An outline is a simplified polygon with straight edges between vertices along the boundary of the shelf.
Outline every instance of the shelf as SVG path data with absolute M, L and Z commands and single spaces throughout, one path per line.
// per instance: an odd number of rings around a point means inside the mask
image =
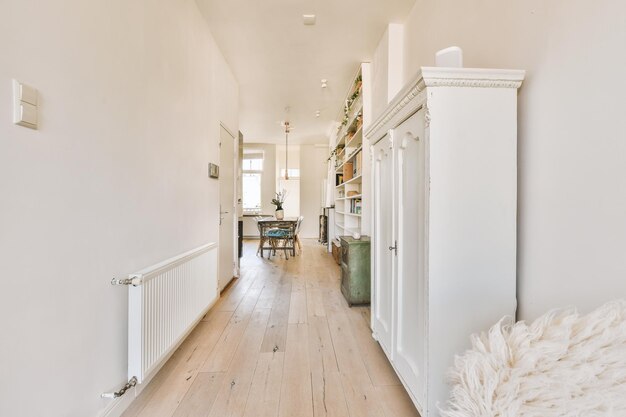
M 343 230 L 347 233 L 351 235 L 353 235 L 355 233 L 361 233 L 359 228 L 344 228 Z
M 362 145 L 361 145 L 352 152 L 349 157 L 345 158 L 345 159 L 340 165 L 336 167 L 335 172 L 336 173 L 342 173 L 342 169 L 345 164 L 345 163 L 350 161 L 355 157 L 358 152 L 362 151 Z
M 361 92 L 359 95 L 352 104 L 348 114 L 349 119 L 347 124 L 344 127 L 349 128 L 354 122 L 358 116 L 359 112 L 362 112 L 363 108 L 363 97 Z
M 342 109 L 339 121 L 346 120 L 346 124 L 339 127 L 336 131 L 334 154 L 331 160 L 331 172 L 335 179 L 341 177 L 346 180 L 335 187 L 334 199 L 336 218 L 333 226 L 337 236 L 352 236 L 356 233 L 362 233 L 362 227 L 367 227 L 366 220 L 362 213 L 351 213 L 350 210 L 355 210 L 360 206 L 362 211 L 363 190 L 361 190 L 363 168 L 368 166 L 369 161 L 364 157 L 362 152 L 367 152 L 363 125 L 364 105 L 369 107 L 369 102 L 363 94 L 362 86 L 354 80 L 346 99 L 347 100 L 353 95 L 355 91 L 360 90 L 359 95 L 352 103 L 346 115 Z M 351 165 L 353 169 L 344 178 L 343 170 Z M 347 197 L 348 192 L 359 194 Z M 361 68 L 356 76 L 362 76 Z M 346 179 L 352 174 L 354 178 Z M 355 163 L 360 160 L 359 164 Z
M 349 147 L 353 145 L 355 146 L 363 144 L 362 143 L 362 125 L 361 125 L 352 137 L 350 141 L 347 142 L 344 148 Z
M 340 184 L 335 187 L 337 189 L 349 184 L 360 184 L 362 181 L 362 176 L 360 173 L 358 176 L 354 177 L 351 179 Z
M 337 222 L 336 226 L 340 229 L 343 230 L 346 234 L 351 236 L 352 235 L 355 233 L 361 233 L 359 228 L 352 228 L 343 226 L 343 224 L 338 224 Z
M 352 152 L 349 157 L 347 157 L 346 161 L 349 161 L 353 159 L 356 155 L 356 154 L 362 150 L 362 145 L 361 145 Z M 345 165 L 345 162 L 344 163 Z
M 345 144 L 346 142 L 347 133 L 357 120 L 359 113 L 363 112 L 363 108 L 362 93 L 357 100 L 353 104 L 354 107 L 350 110 L 349 117 L 348 121 L 346 125 L 342 125 L 338 131 L 338 135 L 339 139 L 336 144 L 336 147 L 342 144 Z M 343 120 L 343 112 L 341 118 Z M 363 116 L 361 113 L 361 118 Z
M 360 173 L 359 175 L 349 180 L 344 182 L 342 185 L 355 184 L 360 184 L 362 181 L 362 176 Z

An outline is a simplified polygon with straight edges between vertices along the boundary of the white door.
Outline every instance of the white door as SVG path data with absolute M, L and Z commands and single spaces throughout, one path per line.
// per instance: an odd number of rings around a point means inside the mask
M 229 283 L 236 273 L 236 253 L 235 249 L 236 239 L 236 228 L 235 215 L 236 211 L 235 194 L 236 185 L 235 178 L 235 138 L 222 125 L 220 128 L 220 158 L 219 181 L 220 194 L 219 245 L 219 266 L 218 271 L 219 275 L 218 284 L 220 291 Z
M 423 108 L 395 129 L 393 135 L 395 160 L 394 181 L 396 206 L 394 216 L 394 226 L 397 249 L 395 274 L 394 337 L 393 358 L 396 369 L 421 406 L 425 404 L 425 393 L 424 378 L 426 355 L 426 237 L 426 182 L 424 120 Z
M 373 267 L 374 276 L 372 292 L 373 301 L 372 318 L 372 327 L 374 335 L 385 351 L 391 358 L 392 352 L 392 308 L 394 304 L 393 295 L 393 261 L 389 247 L 394 245 L 393 240 L 393 223 L 392 219 L 393 209 L 393 155 L 390 138 L 386 136 L 373 146 L 373 193 L 374 215 L 373 222 L 374 238 L 372 243 L 374 260 Z

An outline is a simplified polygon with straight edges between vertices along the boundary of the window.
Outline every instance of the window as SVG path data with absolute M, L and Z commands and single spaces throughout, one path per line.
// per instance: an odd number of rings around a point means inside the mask
M 248 173 L 244 172 L 242 185 L 243 187 L 243 208 L 245 212 L 261 212 L 261 173 Z
M 263 160 L 261 155 L 261 159 L 250 159 L 246 158 L 246 156 L 244 153 L 243 165 L 242 169 L 244 172 L 251 171 L 259 171 L 259 172 L 263 170 Z
M 253 149 L 244 149 L 242 168 L 242 179 L 243 207 L 244 213 L 261 213 L 261 193 L 262 175 L 264 155 L 262 151 Z
M 294 169 L 290 168 L 289 170 L 288 168 L 289 178 L 292 179 L 298 179 L 300 176 L 300 170 L 296 168 L 297 169 Z M 283 168 L 281 168 L 280 173 L 280 177 L 283 178 L 285 177 L 285 169 Z

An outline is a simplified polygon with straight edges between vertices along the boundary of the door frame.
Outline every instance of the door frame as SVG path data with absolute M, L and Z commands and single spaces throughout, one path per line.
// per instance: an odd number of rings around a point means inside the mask
M 239 169 L 238 165 L 239 161 L 238 155 L 239 151 L 239 144 L 238 135 L 233 134 L 233 132 L 224 122 L 220 121 L 219 126 L 220 130 L 223 129 L 232 137 L 233 143 L 233 159 L 232 163 L 233 175 L 233 182 L 231 185 L 233 192 L 233 200 L 228 215 L 232 217 L 232 223 L 233 227 L 231 231 L 233 238 L 233 246 L 232 251 L 233 257 L 232 261 L 233 263 L 232 278 L 224 287 L 219 289 L 221 291 L 229 285 L 232 279 L 240 277 L 240 270 L 238 260 L 238 220 L 237 187 L 237 183 L 239 176 Z M 219 163 L 222 167 L 221 144 L 221 132 L 219 135 Z M 221 216 L 221 202 L 218 202 L 220 211 L 219 216 Z M 218 235 L 222 232 L 220 227 Z M 220 181 L 219 186 L 221 187 L 222 183 Z M 221 241 L 221 234 L 218 240 Z M 218 246 L 221 251 L 221 247 L 219 244 Z M 221 190 L 218 194 L 221 194 Z

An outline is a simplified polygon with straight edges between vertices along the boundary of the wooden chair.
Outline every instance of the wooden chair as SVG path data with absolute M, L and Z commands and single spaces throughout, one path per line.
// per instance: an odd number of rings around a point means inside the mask
M 262 257 L 263 255 L 263 247 L 266 241 L 268 241 L 267 233 L 267 229 L 263 227 L 261 223 L 258 222 L 259 220 L 263 219 L 263 216 L 256 216 L 255 219 L 257 222 L 257 227 L 259 231 L 259 243 L 256 255 L 258 256 L 260 252 Z
M 303 216 L 299 216 L 299 217 L 296 224 L 294 237 L 295 243 L 294 241 L 294 246 L 298 245 L 297 246 L 299 254 L 300 253 L 302 253 L 302 245 L 299 237 L 299 233 L 302 222 L 304 218 Z
M 289 259 L 289 252 L 291 252 L 292 256 L 295 256 L 295 231 L 296 225 L 292 222 L 287 222 L 283 225 L 278 225 L 278 227 L 271 229 L 266 232 L 272 249 L 269 253 L 275 255 L 277 250 L 283 250 L 285 254 L 286 259 Z

